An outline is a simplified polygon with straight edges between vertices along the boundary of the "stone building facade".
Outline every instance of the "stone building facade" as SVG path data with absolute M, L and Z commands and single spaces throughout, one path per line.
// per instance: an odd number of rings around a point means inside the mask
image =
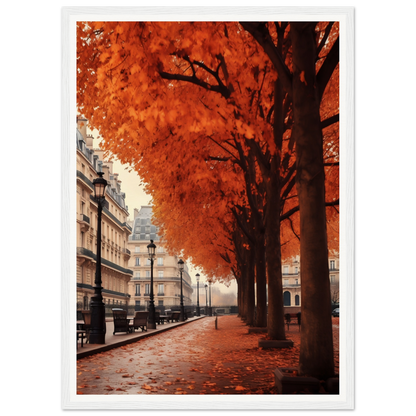
M 129 301 L 128 284 L 134 272 L 128 268 L 130 253 L 127 247 L 131 228 L 127 222 L 128 208 L 125 204 L 125 194 L 121 192 L 121 184 L 116 173 L 113 173 L 112 162 L 104 161 L 102 151 L 98 149 L 93 149 L 93 135 L 87 135 L 86 125 L 88 120 L 78 118 L 76 137 L 76 180 L 77 202 L 76 211 L 77 233 L 77 278 L 77 309 L 88 309 L 94 286 L 97 244 L 97 204 L 92 198 L 94 193 L 93 180 L 98 177 L 97 172 L 104 171 L 104 178 L 108 183 L 106 190 L 106 200 L 102 215 L 102 232 L 101 245 L 102 267 L 102 293 L 105 304 L 110 307 L 115 306 L 127 305 Z
M 289 261 L 284 262 L 282 265 L 283 293 L 284 304 L 285 312 L 290 312 L 295 313 L 300 311 L 301 303 L 301 280 L 300 259 L 298 255 Z M 330 284 L 331 300 L 333 305 L 337 305 L 339 302 L 339 256 L 330 253 L 329 258 L 329 274 Z
M 134 209 L 134 219 L 131 224 L 132 228 L 132 233 L 129 238 L 128 245 L 131 255 L 129 263 L 129 267 L 133 272 L 132 278 L 129 284 L 130 304 L 134 305 L 135 310 L 147 309 L 150 299 L 151 269 L 151 264 L 148 258 L 148 251 L 147 247 L 152 239 L 156 247 L 156 256 L 153 267 L 153 287 L 155 307 L 158 308 L 174 307 L 180 305 L 180 275 L 178 264 L 180 257 L 170 255 L 166 252 L 158 234 L 158 230 L 156 226 L 152 224 L 152 206 L 142 206 L 140 210 Z M 192 284 L 187 267 L 186 262 L 182 274 L 182 284 L 184 301 L 184 305 L 192 305 Z

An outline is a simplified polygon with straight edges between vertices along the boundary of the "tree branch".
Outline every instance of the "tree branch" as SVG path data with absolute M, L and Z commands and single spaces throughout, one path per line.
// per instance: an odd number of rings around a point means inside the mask
M 330 126 L 331 125 L 337 123 L 335 122 L 339 122 L 339 114 L 334 115 L 326 119 L 321 121 L 321 129 L 323 129 Z
M 219 85 L 211 85 L 195 76 L 195 71 L 194 75 L 190 76 L 178 74 L 173 74 L 163 71 L 159 71 L 159 75 L 164 79 L 188 82 L 194 84 L 207 90 L 217 92 L 227 99 L 231 96 L 231 91 L 220 81 Z M 205 69 L 212 72 L 212 71 L 204 65 Z M 218 77 L 214 75 L 217 80 L 218 82 Z
M 325 44 L 334 23 L 335 22 L 329 22 L 329 23 L 326 28 L 325 31 L 323 38 L 317 48 L 317 57 Z
M 284 88 L 291 98 L 292 94 L 292 76 L 282 57 L 275 46 L 265 23 L 251 22 L 240 22 L 241 26 L 248 32 L 249 32 L 262 48 L 269 57 L 276 69 L 282 82 Z
M 289 218 L 290 217 L 295 213 L 299 211 L 299 206 L 297 206 L 288 211 L 284 214 L 280 216 L 280 221 L 282 221 Z M 339 205 L 339 199 L 336 200 L 331 202 L 326 202 L 325 205 L 326 207 L 335 206 Z
M 321 100 L 326 87 L 332 75 L 332 74 L 339 62 L 339 37 L 338 37 L 327 56 L 317 75 L 317 82 L 318 86 L 319 98 Z

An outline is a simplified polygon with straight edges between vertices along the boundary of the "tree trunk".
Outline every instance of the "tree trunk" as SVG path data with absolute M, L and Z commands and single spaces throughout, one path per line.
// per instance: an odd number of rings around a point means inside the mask
M 302 311 L 301 340 L 299 363 L 299 374 L 322 378 L 326 378 L 334 375 L 333 346 L 327 240 L 325 202 L 325 181 L 323 160 L 322 133 L 320 125 L 319 100 L 315 72 L 316 49 L 314 28 L 316 24 L 301 22 L 291 23 L 291 31 L 293 54 L 293 100 L 294 122 L 293 134 L 295 138 L 297 171 L 296 180 L 300 211 L 300 244 Z
M 265 247 L 265 243 L 264 234 L 262 234 L 257 236 L 256 240 L 255 257 L 256 283 L 256 316 L 255 327 L 267 327 L 267 294 L 266 287 L 267 283 L 266 276 L 266 268 Z
M 280 199 L 279 170 L 275 171 L 279 164 L 278 160 L 279 156 L 275 156 L 271 162 L 272 172 L 267 187 L 267 194 L 268 198 L 266 206 L 265 218 L 266 218 L 265 228 L 266 238 L 266 253 L 268 284 L 268 306 L 267 325 L 269 338 L 275 340 L 282 340 L 287 339 L 285 335 L 282 281 L 281 252 L 280 239 L 280 219 L 279 215 L 280 209 Z
M 245 300 L 246 324 L 250 326 L 254 325 L 255 298 L 255 265 L 254 250 L 247 250 L 247 263 L 245 290 L 246 297 Z

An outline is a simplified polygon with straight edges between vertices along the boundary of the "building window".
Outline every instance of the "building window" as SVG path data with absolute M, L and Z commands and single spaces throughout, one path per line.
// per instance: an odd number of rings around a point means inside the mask
M 162 284 L 158 284 L 158 296 L 164 296 L 164 285 Z
M 289 273 L 288 270 L 288 266 L 284 266 L 283 269 L 283 274 L 288 274 Z
M 141 301 L 137 300 L 135 302 L 135 311 L 139 311 L 140 309 L 140 302 Z
M 159 266 L 163 266 L 163 258 L 161 257 L 160 256 L 157 260 L 157 265 Z
M 138 278 L 140 278 L 140 272 L 138 271 L 135 272 L 135 277 Z
M 284 293 L 284 306 L 290 306 L 291 304 L 291 296 L 290 292 L 286 291 Z
M 298 267 L 295 267 L 295 274 L 298 274 Z
M 163 306 L 163 300 L 158 300 L 158 306 Z
M 151 259 L 146 259 L 146 265 L 149 266 L 151 265 L 150 260 Z
M 164 272 L 162 271 L 158 271 L 158 276 L 159 278 L 163 278 L 164 276 L 163 277 Z
M 150 277 L 149 278 L 151 277 L 150 272 L 149 270 L 146 270 L 146 277 Z
M 140 296 L 140 285 L 138 284 L 136 285 L 135 286 L 135 290 L 136 288 L 135 294 L 136 296 Z
M 135 246 L 135 252 L 138 253 L 140 252 L 140 246 Z
M 336 261 L 332 260 L 330 262 L 330 270 L 334 270 L 335 268 L 335 262 Z
M 335 283 L 335 275 L 330 275 L 330 282 L 331 284 Z
M 298 306 L 300 305 L 300 299 L 299 295 L 295 295 L 295 305 Z
M 289 284 L 289 279 L 283 279 L 283 285 L 286 286 Z
M 162 253 L 164 253 L 164 248 L 161 246 L 160 245 L 157 249 L 157 252 Z
M 150 284 L 145 284 L 145 295 L 150 295 Z
M 135 266 L 140 266 L 140 257 L 136 257 L 135 260 Z
M 295 279 L 295 285 L 298 285 L 299 283 L 299 279 Z

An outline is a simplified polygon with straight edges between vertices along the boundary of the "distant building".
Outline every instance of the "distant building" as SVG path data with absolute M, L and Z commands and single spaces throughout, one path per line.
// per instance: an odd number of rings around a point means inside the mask
M 86 134 L 87 119 L 78 119 L 76 135 L 76 174 L 77 202 L 76 211 L 77 233 L 77 309 L 89 309 L 90 299 L 94 292 L 94 284 L 96 264 L 97 240 L 97 204 L 92 198 L 94 191 L 93 180 L 98 177 L 97 172 L 104 171 L 104 177 L 109 184 L 106 189 L 106 200 L 102 215 L 102 234 L 101 243 L 103 300 L 106 305 L 127 305 L 129 300 L 128 285 L 133 273 L 128 267 L 130 253 L 127 248 L 128 238 L 131 232 L 131 227 L 127 224 L 128 210 L 125 204 L 125 194 L 121 192 L 121 183 L 118 179 L 118 175 L 112 172 L 112 162 L 103 161 L 103 152 L 98 149 L 93 149 L 93 136 Z
M 292 308 L 296 312 L 300 310 L 301 302 L 301 274 L 299 256 L 295 256 L 291 261 L 287 261 L 282 264 L 283 295 L 285 311 L 288 312 Z M 339 303 L 339 257 L 334 255 L 329 255 L 329 273 L 331 297 L 332 304 L 335 305 Z
M 142 206 L 140 210 L 134 209 L 134 219 L 131 223 L 132 233 L 129 238 L 128 245 L 131 255 L 129 265 L 129 269 L 133 270 L 133 275 L 129 284 L 129 292 L 131 296 L 130 304 L 134 305 L 136 310 L 143 309 L 147 310 L 150 299 L 150 287 L 151 267 L 147 247 L 152 239 L 156 247 L 156 256 L 153 267 L 153 287 L 155 307 L 163 307 L 167 308 L 180 305 L 180 275 L 178 264 L 180 257 L 176 256 L 170 256 L 165 250 L 164 246 L 160 243 L 160 239 L 157 227 L 152 224 L 152 206 Z M 188 268 L 186 262 L 182 273 L 183 283 L 183 291 L 184 305 L 192 305 L 192 283 L 188 272 Z

